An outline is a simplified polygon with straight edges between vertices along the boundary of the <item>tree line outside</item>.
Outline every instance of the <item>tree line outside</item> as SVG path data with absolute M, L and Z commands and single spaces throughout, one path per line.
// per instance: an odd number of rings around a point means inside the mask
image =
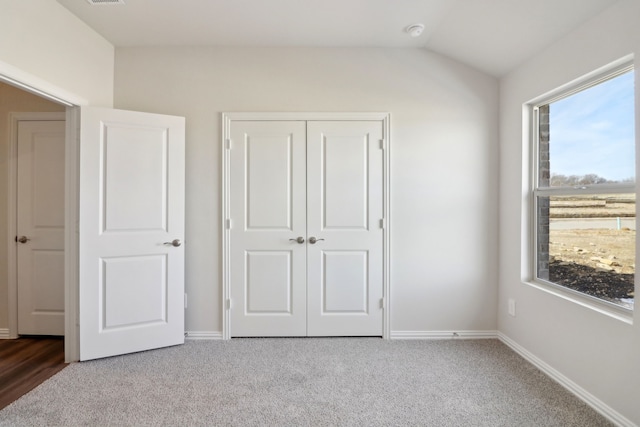
M 550 186 L 554 187 L 575 186 L 595 184 L 602 184 L 613 183 L 617 184 L 626 183 L 635 183 L 635 177 L 630 177 L 623 180 L 610 180 L 593 173 L 592 174 L 578 175 L 571 175 L 555 174 L 551 174 L 550 182 Z

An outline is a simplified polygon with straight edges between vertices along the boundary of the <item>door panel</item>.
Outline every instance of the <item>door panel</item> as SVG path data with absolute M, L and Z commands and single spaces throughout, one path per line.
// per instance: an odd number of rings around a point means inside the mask
M 101 308 L 103 309 L 102 323 L 99 328 L 104 331 L 109 331 L 121 328 L 165 323 L 168 317 L 167 306 L 167 276 L 163 274 L 167 267 L 167 256 L 162 254 L 151 256 L 123 257 L 102 258 L 102 273 L 100 277 L 100 291 L 102 298 Z
M 322 275 L 322 306 L 321 311 L 322 315 L 335 314 L 366 314 L 368 310 L 368 251 L 322 251 L 322 258 L 323 262 L 321 267 Z
M 306 249 L 304 244 L 296 243 L 295 238 L 306 236 L 305 197 L 305 123 L 293 121 L 270 122 L 235 121 L 231 130 L 232 147 L 230 153 L 230 209 L 233 222 L 231 226 L 230 265 L 232 306 L 231 310 L 232 336 L 302 336 L 306 334 Z
M 381 224 L 383 217 L 383 152 L 381 142 L 383 135 L 383 124 L 378 121 L 312 121 L 308 123 L 307 202 L 307 236 L 321 239 L 317 243 L 308 245 L 307 282 L 308 293 L 307 324 L 308 336 L 381 336 L 383 331 L 383 230 Z
M 332 229 L 359 229 L 364 230 L 368 229 L 368 199 L 369 191 L 368 160 L 369 145 L 366 137 L 345 137 L 338 133 L 318 135 L 320 145 L 319 150 L 321 166 L 321 188 L 314 188 L 311 194 L 320 194 L 322 208 L 321 212 L 322 218 L 321 222 L 323 230 Z M 318 123 L 312 123 L 311 126 L 318 126 Z M 311 162 L 316 161 L 312 157 Z
M 114 123 L 105 126 L 106 136 L 104 143 L 104 173 L 102 177 L 104 185 L 103 199 L 100 203 L 105 210 L 102 232 L 139 232 L 143 230 L 160 230 L 167 231 L 167 186 L 166 177 L 168 166 L 168 140 L 166 128 L 143 128 L 129 127 Z
M 291 180 L 293 171 L 292 154 L 294 140 L 290 136 L 284 137 L 277 135 L 247 135 L 245 140 L 246 180 L 246 204 L 247 208 L 246 229 L 251 231 L 268 230 L 278 230 L 291 231 L 292 225 L 292 193 L 293 189 Z
M 64 225 L 65 121 L 18 121 L 17 234 L 28 239 L 21 243 L 17 242 L 18 318 L 18 334 L 33 335 L 64 335 Z
M 80 360 L 86 360 L 184 343 L 184 247 L 181 242 L 184 238 L 184 118 L 126 111 L 86 107 L 81 110 L 80 179 Z
M 293 284 L 291 274 L 291 266 L 292 251 L 247 251 L 245 260 L 246 274 L 246 311 L 247 315 L 273 314 L 277 313 L 291 315 L 292 309 Z

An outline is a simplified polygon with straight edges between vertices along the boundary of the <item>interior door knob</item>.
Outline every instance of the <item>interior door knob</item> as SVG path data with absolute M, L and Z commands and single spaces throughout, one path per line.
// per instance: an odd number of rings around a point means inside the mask
M 312 237 L 309 238 L 309 242 L 310 244 L 314 244 L 319 241 L 323 241 L 326 239 L 322 238 L 316 238 L 312 236 Z
M 164 242 L 164 245 L 170 245 L 174 247 L 178 247 L 181 246 L 181 241 L 178 239 L 174 239 L 173 241 L 169 242 Z
M 299 244 L 303 244 L 305 241 L 304 237 L 300 236 L 295 239 L 289 239 L 289 241 L 294 241 L 298 243 Z
M 27 236 L 21 236 L 15 240 L 18 242 L 24 244 L 32 239 L 25 237 Z

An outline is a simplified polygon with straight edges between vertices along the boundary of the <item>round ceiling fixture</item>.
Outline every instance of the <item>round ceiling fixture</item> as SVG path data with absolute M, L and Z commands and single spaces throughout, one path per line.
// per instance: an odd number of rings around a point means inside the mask
M 405 31 L 412 37 L 417 37 L 421 35 L 424 30 L 425 26 L 422 24 L 413 24 L 409 26 L 408 26 Z

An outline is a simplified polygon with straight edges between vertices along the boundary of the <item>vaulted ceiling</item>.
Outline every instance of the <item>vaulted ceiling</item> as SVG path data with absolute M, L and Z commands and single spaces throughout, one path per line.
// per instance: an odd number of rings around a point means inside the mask
M 424 48 L 444 55 L 498 77 L 506 74 L 525 60 L 619 0 L 121 0 L 125 4 L 108 4 L 119 0 L 57 0 L 116 47 L 131 46 L 223 46 L 246 47 L 403 47 Z M 413 39 L 405 30 L 410 24 L 424 23 L 424 33 Z M 89 1 L 105 3 L 96 6 Z

